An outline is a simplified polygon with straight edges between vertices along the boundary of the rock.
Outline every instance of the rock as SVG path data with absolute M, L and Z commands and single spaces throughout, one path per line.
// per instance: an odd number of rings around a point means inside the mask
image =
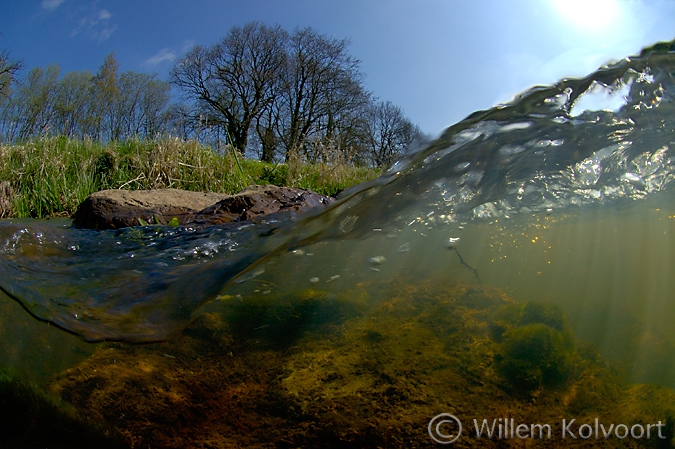
M 250 220 L 255 217 L 281 212 L 306 210 L 315 207 L 322 207 L 332 203 L 335 199 L 313 192 L 297 188 L 270 186 L 250 186 L 240 192 L 236 195 L 222 200 L 195 215 L 194 223 L 205 226 L 221 224 L 236 221 Z
M 196 192 L 172 189 L 127 191 L 123 190 L 106 190 L 94 193 L 80 204 L 73 217 L 73 225 L 77 227 L 100 230 L 105 229 L 115 229 L 146 224 L 193 224 L 203 227 L 237 221 L 249 220 L 253 217 L 287 211 L 298 211 L 330 204 L 334 199 L 313 192 L 297 188 L 279 187 L 271 186 L 251 186 L 232 196 L 224 194 Z
M 158 224 L 168 224 L 172 218 L 176 218 L 180 224 L 188 223 L 197 212 L 221 200 L 229 197 L 230 195 L 187 191 L 176 189 L 163 189 L 159 190 L 139 190 L 135 191 L 119 190 L 104 190 L 92 194 L 80 205 L 74 215 L 73 226 L 92 229 L 114 229 L 140 225 L 142 222 Z

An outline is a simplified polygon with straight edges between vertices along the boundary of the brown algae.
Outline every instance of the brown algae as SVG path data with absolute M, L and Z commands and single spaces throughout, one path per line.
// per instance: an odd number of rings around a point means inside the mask
M 62 373 L 50 389 L 88 415 L 120 430 L 130 447 L 155 448 L 308 447 L 430 447 L 433 443 L 426 429 L 430 419 L 442 412 L 452 413 L 467 423 L 488 418 L 512 418 L 517 422 L 546 422 L 558 425 L 564 419 L 591 424 L 596 417 L 604 422 L 663 423 L 668 440 L 562 440 L 556 427 L 552 439 L 535 442 L 547 447 L 566 447 L 572 444 L 591 447 L 670 447 L 675 410 L 675 391 L 661 386 L 629 383 L 624 373 L 602 358 L 592 346 L 576 341 L 559 307 L 537 303 L 517 304 L 499 289 L 466 284 L 437 277 L 420 282 L 402 278 L 360 285 L 336 295 L 311 289 L 280 297 L 268 294 L 247 298 L 226 297 L 197 320 L 179 338 L 164 343 L 144 345 L 102 344 L 88 360 Z M 527 441 L 478 438 L 468 430 L 455 447 L 494 447 L 505 444 L 519 448 Z

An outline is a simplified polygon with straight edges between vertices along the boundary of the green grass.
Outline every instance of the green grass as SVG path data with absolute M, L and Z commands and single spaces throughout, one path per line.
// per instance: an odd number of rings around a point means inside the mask
M 298 157 L 290 157 L 288 164 L 271 164 L 239 157 L 240 169 L 231 151 L 221 156 L 198 142 L 168 138 L 153 140 L 131 140 L 103 145 L 98 142 L 55 137 L 35 140 L 19 145 L 0 145 L 0 218 L 42 218 L 72 215 L 80 203 L 92 193 L 107 189 L 122 189 L 131 190 L 172 188 L 233 194 L 252 184 L 270 184 L 303 188 L 327 195 L 333 195 L 351 186 L 378 177 L 377 170 L 355 167 L 335 157 L 331 163 L 306 164 Z

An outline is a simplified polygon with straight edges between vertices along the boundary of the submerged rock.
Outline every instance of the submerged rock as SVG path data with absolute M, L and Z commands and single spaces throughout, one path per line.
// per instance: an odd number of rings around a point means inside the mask
M 249 220 L 254 217 L 280 212 L 305 210 L 313 207 L 324 206 L 333 202 L 332 198 L 302 189 L 269 185 L 267 186 L 251 186 L 232 196 L 224 194 L 186 191 L 177 189 L 145 190 L 132 191 L 118 190 L 106 190 L 94 193 L 79 206 L 73 217 L 73 226 L 97 230 L 121 228 L 148 224 L 171 225 L 181 225 L 194 223 L 200 226 L 207 226 L 237 221 Z

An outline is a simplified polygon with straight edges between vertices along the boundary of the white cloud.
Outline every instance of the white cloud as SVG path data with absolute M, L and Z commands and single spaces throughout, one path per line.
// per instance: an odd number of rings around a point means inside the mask
M 43 0 L 41 4 L 42 8 L 46 9 L 47 10 L 52 11 L 58 8 L 65 0 Z
M 154 55 L 147 59 L 144 63 L 145 66 L 152 67 L 156 66 L 166 61 L 170 62 L 176 60 L 176 54 L 168 48 L 163 48 L 158 52 Z
M 78 21 L 78 26 L 71 32 L 71 36 L 74 36 L 82 32 L 82 33 L 99 42 L 103 42 L 109 38 L 117 28 L 117 25 L 109 23 L 109 19 L 113 16 L 108 10 L 102 9 L 97 11 L 94 9 L 86 16 Z M 47 1 L 65 1 L 63 0 L 44 0 Z
M 98 33 L 98 42 L 102 42 L 108 39 L 117 28 L 117 27 L 118 26 L 114 25 L 111 27 L 106 27 Z
M 185 53 L 194 47 L 195 43 L 195 41 L 193 40 L 186 40 L 183 45 L 181 51 L 181 53 Z

